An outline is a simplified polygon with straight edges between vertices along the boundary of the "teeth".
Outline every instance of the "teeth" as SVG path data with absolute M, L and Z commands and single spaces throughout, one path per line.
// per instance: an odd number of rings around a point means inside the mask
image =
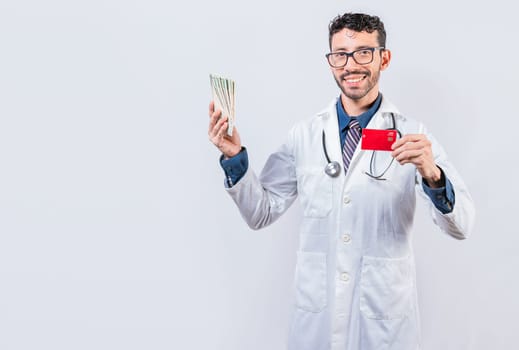
M 360 81 L 364 79 L 364 76 L 356 79 L 347 79 L 345 80 L 349 83 L 355 83 Z

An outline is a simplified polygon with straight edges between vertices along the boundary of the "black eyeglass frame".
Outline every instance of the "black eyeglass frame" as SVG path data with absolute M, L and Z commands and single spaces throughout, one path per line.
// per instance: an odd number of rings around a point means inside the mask
M 372 63 L 374 58 L 374 54 L 373 56 L 375 50 L 381 50 L 381 51 L 385 50 L 385 47 L 381 46 L 379 47 L 368 47 L 355 50 L 351 52 L 341 51 L 327 53 L 325 56 L 330 66 L 334 68 L 342 68 L 346 66 L 350 57 L 358 64 L 361 65 L 366 65 Z M 370 51 L 371 53 L 371 60 L 368 62 L 363 63 L 359 63 L 355 57 L 354 56 L 355 52 L 356 53 L 362 51 Z M 344 64 L 343 65 L 339 65 L 337 66 L 332 64 L 329 57 L 336 54 L 341 54 L 346 55 L 346 60 Z

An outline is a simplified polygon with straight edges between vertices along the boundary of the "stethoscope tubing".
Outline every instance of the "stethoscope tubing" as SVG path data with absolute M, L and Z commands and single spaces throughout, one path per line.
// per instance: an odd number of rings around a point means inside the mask
M 322 145 L 324 153 L 327 163 L 325 167 L 325 174 L 331 177 L 336 177 L 340 174 L 341 170 L 340 171 L 341 167 L 338 161 L 331 161 L 328 154 L 326 144 L 326 140 L 325 131 L 323 128 L 322 135 Z M 369 176 L 375 179 L 380 180 L 386 180 L 382 177 L 391 165 L 394 159 L 391 162 L 381 175 L 377 176 L 372 174 L 373 168 L 374 150 L 370 162 L 370 173 L 365 172 Z M 399 137 L 403 137 L 402 136 L 401 132 L 396 128 L 396 124 L 395 117 L 393 113 L 391 113 L 392 127 L 385 130 L 396 130 Z

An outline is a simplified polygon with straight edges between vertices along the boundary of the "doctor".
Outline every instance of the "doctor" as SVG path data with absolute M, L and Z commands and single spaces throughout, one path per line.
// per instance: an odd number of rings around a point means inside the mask
M 259 177 L 248 166 L 247 150 L 242 146 L 238 132 L 234 130 L 232 137 L 226 136 L 227 118 L 210 103 L 209 138 L 222 153 L 221 163 L 226 175 L 226 188 L 250 228 L 259 229 L 273 223 L 299 197 L 304 215 L 300 228 L 300 246 L 298 251 L 295 281 L 295 305 L 289 333 L 288 350 L 416 350 L 421 348 L 414 260 L 411 241 L 411 233 L 417 193 L 428 203 L 433 222 L 444 232 L 458 239 L 465 239 L 472 227 L 475 213 L 471 198 L 460 176 L 449 161 L 444 150 L 420 122 L 400 113 L 392 103 L 379 92 L 379 74 L 388 68 L 392 54 L 386 47 L 386 32 L 379 17 L 348 12 L 333 19 L 329 26 L 330 51 L 326 57 L 341 93 L 325 110 L 310 118 L 297 123 L 290 131 L 285 143 L 268 159 Z M 391 152 L 360 150 L 360 128 L 379 129 L 397 129 L 402 136 L 393 144 Z M 341 162 L 334 173 L 324 169 L 334 162 Z

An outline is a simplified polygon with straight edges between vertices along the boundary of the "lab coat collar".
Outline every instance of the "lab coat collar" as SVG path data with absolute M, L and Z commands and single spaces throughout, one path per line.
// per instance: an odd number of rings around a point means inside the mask
M 394 117 L 405 121 L 405 117 L 403 116 L 392 102 L 382 94 L 382 101 L 378 110 L 368 125 L 372 122 L 375 117 L 384 118 L 382 119 L 390 118 L 391 112 L 396 116 Z M 317 116 L 326 119 L 331 118 L 337 120 L 336 105 L 340 96 L 334 98 L 326 108 L 317 114 Z

